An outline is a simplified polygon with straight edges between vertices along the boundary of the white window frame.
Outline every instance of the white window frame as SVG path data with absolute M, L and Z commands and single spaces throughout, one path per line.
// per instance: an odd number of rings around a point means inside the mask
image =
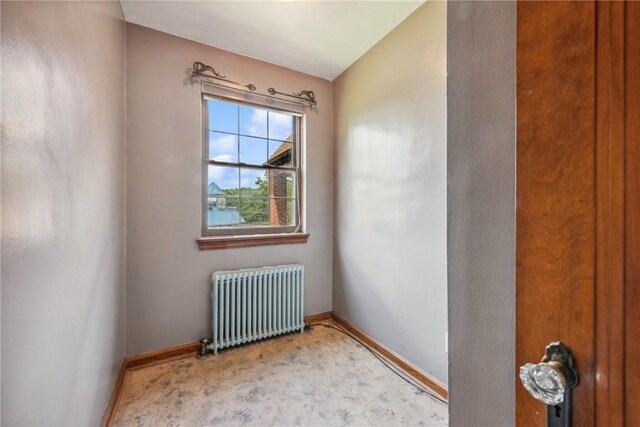
M 305 116 L 303 111 L 293 111 L 280 105 L 274 106 L 271 100 L 260 102 L 253 99 L 250 101 L 234 95 L 205 92 L 202 92 L 202 161 L 202 193 L 201 197 L 202 209 L 201 233 L 203 237 L 228 236 L 241 236 L 303 232 L 303 200 L 304 195 L 303 178 L 303 148 L 304 124 Z M 294 225 L 288 226 L 265 226 L 245 227 L 235 226 L 208 228 L 208 169 L 210 165 L 227 166 L 252 169 L 294 171 L 296 176 L 295 189 L 295 204 Z M 257 166 L 240 162 L 222 162 L 209 159 L 209 139 L 210 135 L 208 105 L 208 100 L 219 100 L 280 113 L 285 113 L 294 117 L 292 141 L 292 160 L 293 166 L 289 167 L 264 165 Z

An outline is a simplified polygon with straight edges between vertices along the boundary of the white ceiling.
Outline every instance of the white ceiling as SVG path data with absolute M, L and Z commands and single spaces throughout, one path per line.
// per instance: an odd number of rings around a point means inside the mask
M 126 21 L 130 22 L 293 69 L 311 75 L 333 80 L 416 9 L 425 0 L 413 1 L 248 1 L 139 1 L 121 0 Z

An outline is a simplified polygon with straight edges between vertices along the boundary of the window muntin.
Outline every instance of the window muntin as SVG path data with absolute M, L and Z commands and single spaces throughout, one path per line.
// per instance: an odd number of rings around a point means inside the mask
M 251 105 L 216 97 L 205 96 L 203 101 L 205 126 L 204 133 L 205 144 L 204 149 L 205 173 L 204 196 L 203 235 L 222 235 L 276 233 L 291 232 L 299 229 L 300 174 L 299 165 L 301 115 L 256 105 Z

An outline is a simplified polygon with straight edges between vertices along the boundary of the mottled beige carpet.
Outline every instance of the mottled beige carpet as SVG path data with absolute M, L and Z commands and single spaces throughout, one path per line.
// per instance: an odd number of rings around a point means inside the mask
M 433 400 L 399 378 L 358 343 L 336 330 L 316 326 L 311 332 L 296 333 L 227 350 L 203 360 L 192 357 L 127 372 L 122 396 L 116 416 L 115 426 L 345 426 L 447 426 L 447 407 Z

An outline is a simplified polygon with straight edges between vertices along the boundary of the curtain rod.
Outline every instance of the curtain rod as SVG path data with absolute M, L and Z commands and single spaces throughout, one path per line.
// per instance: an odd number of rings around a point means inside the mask
M 304 90 L 298 93 L 290 94 L 278 91 L 272 87 L 268 89 L 269 95 L 256 92 L 256 87 L 253 83 L 244 84 L 231 80 L 217 72 L 213 67 L 201 62 L 194 62 L 191 77 L 196 78 L 200 77 L 205 78 L 218 80 L 242 87 L 243 89 L 237 89 L 245 92 L 258 94 L 267 97 L 271 97 L 275 99 L 292 102 L 291 100 L 281 98 L 275 95 L 285 96 L 299 100 L 296 103 L 303 105 L 307 104 L 313 109 L 317 104 L 314 91 L 308 90 Z M 211 72 L 213 74 L 207 74 L 207 72 Z

